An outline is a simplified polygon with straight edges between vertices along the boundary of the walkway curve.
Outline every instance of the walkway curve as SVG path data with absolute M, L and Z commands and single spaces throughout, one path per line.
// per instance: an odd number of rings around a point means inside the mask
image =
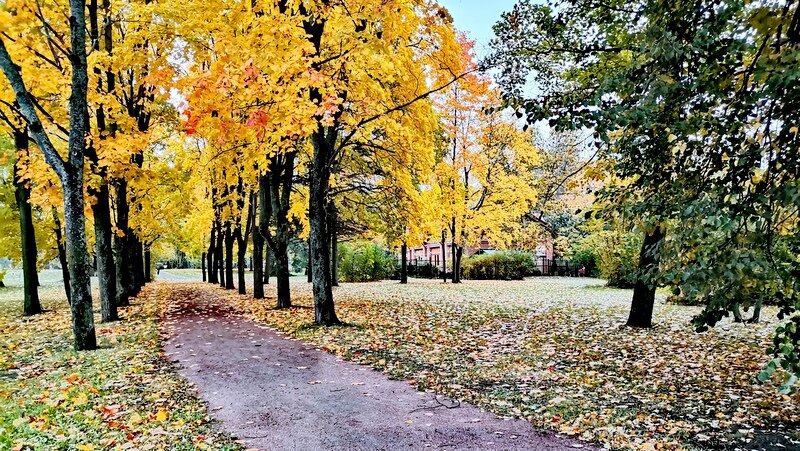
M 207 401 L 213 417 L 248 448 L 271 450 L 381 450 L 412 449 L 559 450 L 595 447 L 553 434 L 535 431 L 528 422 L 520 420 L 504 420 L 465 403 L 454 409 L 437 408 L 431 394 L 419 392 L 404 381 L 390 380 L 383 374 L 367 367 L 347 362 L 302 342 L 289 338 L 239 315 L 220 298 L 216 288 L 200 284 L 161 284 L 157 288 L 172 300 L 163 324 L 167 334 L 166 351 L 172 360 L 179 364 L 181 373 L 197 387 L 200 396 Z

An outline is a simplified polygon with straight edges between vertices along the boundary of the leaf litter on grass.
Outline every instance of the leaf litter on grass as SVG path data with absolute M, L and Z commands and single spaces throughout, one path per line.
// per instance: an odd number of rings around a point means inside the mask
M 338 317 L 353 327 L 308 327 L 312 319 L 310 285 L 293 279 L 293 309 L 273 310 L 274 299 L 258 301 L 219 289 L 218 293 L 242 311 L 276 329 L 352 361 L 370 365 L 395 378 L 408 380 L 419 388 L 474 403 L 502 416 L 526 418 L 534 425 L 623 449 L 710 449 L 757 448 L 772 443 L 790 448 L 799 446 L 800 398 L 796 395 L 778 395 L 775 383 L 759 384 L 754 377 L 767 359 L 764 351 L 776 323 L 768 319 L 757 325 L 725 323 L 705 334 L 695 334 L 689 321 L 698 309 L 665 304 L 659 295 L 653 330 L 639 330 L 624 328 L 631 291 L 605 288 L 595 279 L 539 278 L 517 282 L 467 281 L 461 285 L 443 284 L 439 281 L 412 280 L 407 286 L 391 281 L 361 284 L 344 284 L 334 290 Z M 775 313 L 766 309 L 764 318 Z
M 21 289 L 13 287 L 0 289 L 0 373 L 15 375 L 0 380 L 0 448 L 21 450 L 58 449 L 96 450 L 100 449 L 147 450 L 241 449 L 238 444 L 214 428 L 207 414 L 207 407 L 196 397 L 192 388 L 164 358 L 159 330 L 159 317 L 167 304 L 169 288 L 161 284 L 150 285 L 132 302 L 132 306 L 120 310 L 123 321 L 103 325 L 95 318 L 100 349 L 87 352 L 73 352 L 69 311 L 62 288 L 44 283 L 41 292 L 46 313 L 26 318 L 20 315 Z

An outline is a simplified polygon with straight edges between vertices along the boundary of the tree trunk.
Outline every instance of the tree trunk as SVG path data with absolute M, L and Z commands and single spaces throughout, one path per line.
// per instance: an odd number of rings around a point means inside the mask
M 264 269 L 263 280 L 265 285 L 270 284 L 270 276 L 272 269 L 272 261 L 273 261 L 271 249 L 267 246 L 265 246 L 264 259 Z
M 446 253 L 446 232 L 444 229 L 442 232 L 441 250 L 442 262 L 442 275 L 443 283 L 447 283 L 447 276 Z
M 644 239 L 640 253 L 639 274 L 634 289 L 629 317 L 627 322 L 627 326 L 641 328 L 648 328 L 652 326 L 652 316 L 655 298 L 656 283 L 647 281 L 646 272 L 657 272 L 660 259 L 659 248 L 664 233 L 662 227 L 658 226 L 652 232 L 646 233 Z
M 237 264 L 238 286 L 238 290 L 239 294 L 246 294 L 246 283 L 245 266 L 246 254 L 247 246 L 237 246 Z
M 144 248 L 142 243 L 137 236 L 132 236 L 134 243 L 134 252 L 135 256 L 134 261 L 134 267 L 135 295 L 138 295 L 146 283 L 144 265 Z
M 153 280 L 152 276 L 151 263 L 151 252 L 149 246 L 144 248 L 144 277 L 145 283 L 149 283 Z
M 253 295 L 255 299 L 264 299 L 264 278 L 263 269 L 264 247 L 264 238 L 261 231 L 262 223 L 264 216 L 262 213 L 264 200 L 263 188 L 260 182 L 262 175 L 259 178 L 259 187 L 257 195 L 251 196 L 251 202 L 250 207 L 252 211 L 258 211 L 258 216 L 257 223 L 253 225 L 252 230 L 253 251 L 252 252 L 253 276 Z
M 233 278 L 233 247 L 235 238 L 231 229 L 230 222 L 225 227 L 225 233 L 224 237 L 225 245 L 225 288 L 230 290 L 235 289 Z
M 407 252 L 408 250 L 406 242 L 404 241 L 401 247 L 401 259 L 400 282 L 402 284 L 408 284 L 407 273 Z
M 453 269 L 453 283 L 461 283 L 461 264 L 463 253 L 463 247 L 459 245 L 460 246 L 454 246 L 454 255 L 453 262 L 454 260 Z
M 202 282 L 206 282 L 207 281 L 206 268 L 206 252 L 202 252 L 201 255 L 201 266 L 202 278 Z
M 332 293 L 332 282 L 330 268 L 329 241 L 327 226 L 329 222 L 327 209 L 331 164 L 333 157 L 334 147 L 337 137 L 337 129 L 332 127 L 324 127 L 320 125 L 312 138 L 314 152 L 311 163 L 311 171 L 309 183 L 309 212 L 310 234 L 312 286 L 315 308 L 315 324 L 332 325 L 340 323 L 335 311 L 334 301 Z
M 119 180 L 115 183 L 116 207 L 116 228 L 122 232 L 122 236 L 114 235 L 114 250 L 116 257 L 115 267 L 116 273 L 116 303 L 118 307 L 129 305 L 129 298 L 133 292 L 132 290 L 134 277 L 133 272 L 133 264 L 130 237 L 132 232 L 128 226 L 129 214 L 129 206 L 127 200 L 127 182 L 124 180 Z
M 218 275 L 218 282 L 222 288 L 226 288 L 225 277 L 224 252 L 224 234 L 221 221 L 217 219 L 217 240 L 215 252 L 215 259 L 216 271 Z
M 217 275 L 215 270 L 214 261 L 214 254 L 216 245 L 215 241 L 216 237 L 216 233 L 215 229 L 212 223 L 209 246 L 206 253 L 206 266 L 208 274 L 208 279 L 206 280 L 210 283 L 218 283 Z
M 291 306 L 290 277 L 290 272 L 288 256 L 288 248 L 290 236 L 288 213 L 290 208 L 290 199 L 293 177 L 295 152 L 287 152 L 273 158 L 270 162 L 270 175 L 268 179 L 270 189 L 269 194 L 270 207 L 275 227 L 275 238 L 269 242 L 273 252 L 276 269 L 277 308 L 286 308 Z
M 112 225 L 111 221 L 110 196 L 108 185 L 104 183 L 97 189 L 89 189 L 90 194 L 96 198 L 96 202 L 91 206 L 94 217 L 95 245 L 95 252 L 97 263 L 97 272 L 102 322 L 109 322 L 118 320 L 117 305 L 117 295 L 116 268 L 113 256 Z
M 66 238 L 66 254 L 69 271 L 71 296 L 72 327 L 75 340 L 74 345 L 75 350 L 91 350 L 97 347 L 93 314 L 89 271 L 90 267 L 86 240 L 83 189 L 83 175 L 82 171 L 78 174 L 68 174 L 62 182 L 64 197 L 64 203 Z
M 311 257 L 311 243 L 310 236 L 307 241 L 308 241 L 307 250 L 307 264 L 306 269 L 307 281 L 308 283 L 312 283 L 312 278 Z
M 38 293 L 37 258 L 38 254 L 35 238 L 35 232 L 33 224 L 32 209 L 30 203 L 30 187 L 22 180 L 17 177 L 21 169 L 15 161 L 14 172 L 15 197 L 19 213 L 24 290 L 23 314 L 27 316 L 43 312 Z M 21 131 L 15 131 L 14 136 L 17 151 L 28 154 L 28 138 L 26 128 Z
M 763 303 L 763 299 L 758 299 L 755 304 L 753 314 L 751 318 L 746 323 L 753 324 L 759 323 Z
M 334 203 L 330 202 L 329 208 L 330 220 L 329 225 L 330 229 L 331 251 L 331 260 L 330 264 L 331 268 L 331 274 L 332 286 L 339 286 L 338 281 L 338 246 L 337 211 Z
M 71 306 L 71 288 L 70 277 L 67 259 L 66 248 L 62 232 L 61 220 L 55 207 L 52 208 L 52 213 L 54 224 L 53 230 L 56 236 L 56 241 L 60 266 L 61 266 L 62 275 L 67 301 Z

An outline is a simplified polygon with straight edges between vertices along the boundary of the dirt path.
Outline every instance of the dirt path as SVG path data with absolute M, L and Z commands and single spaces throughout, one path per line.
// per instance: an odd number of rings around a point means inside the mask
M 216 289 L 205 285 L 165 284 L 158 288 L 169 292 L 173 302 L 163 326 L 171 337 L 166 344 L 166 352 L 181 366 L 181 373 L 197 386 L 200 396 L 208 402 L 213 417 L 221 421 L 224 428 L 243 441 L 248 448 L 276 450 L 317 450 L 340 449 L 378 450 L 401 449 L 501 449 L 554 450 L 592 447 L 554 434 L 536 432 L 528 422 L 504 420 L 465 403 L 454 409 L 438 407 L 431 394 L 419 392 L 405 382 L 389 380 L 386 376 L 369 368 L 345 362 L 332 355 L 295 340 L 286 338 L 272 330 L 244 318 L 224 305 L 216 296 Z

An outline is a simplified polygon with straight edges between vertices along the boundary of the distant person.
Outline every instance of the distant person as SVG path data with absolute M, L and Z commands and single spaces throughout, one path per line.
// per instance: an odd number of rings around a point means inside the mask
M 582 266 L 582 267 L 578 269 L 578 276 L 581 277 L 585 277 L 586 273 L 586 269 L 585 266 Z

